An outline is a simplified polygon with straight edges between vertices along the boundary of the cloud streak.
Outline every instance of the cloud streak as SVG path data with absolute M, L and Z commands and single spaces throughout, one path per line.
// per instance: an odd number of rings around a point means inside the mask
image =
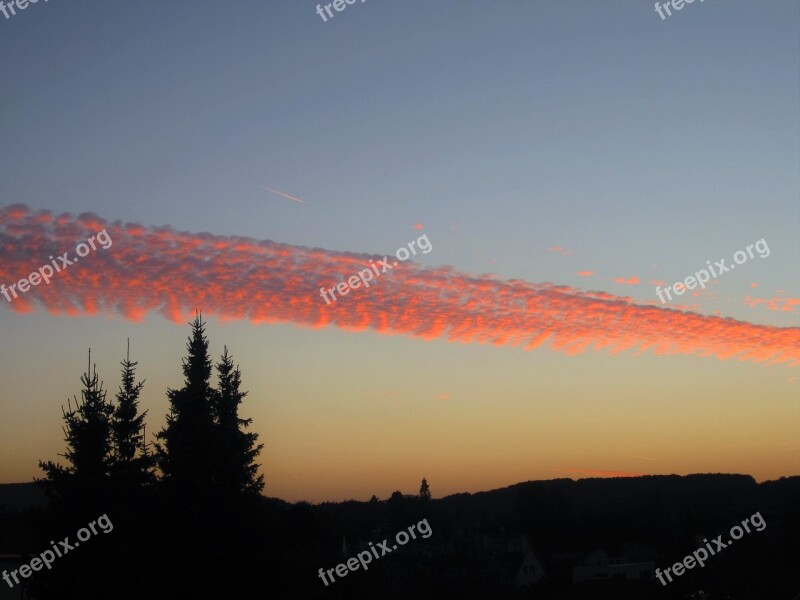
M 751 307 L 755 307 L 762 305 L 771 311 L 800 312 L 800 298 L 774 297 L 770 299 L 764 298 L 755 298 L 748 295 L 744 300 L 744 304 Z
M 621 277 L 613 280 L 616 283 L 626 285 L 638 285 L 639 281 L 638 277 L 632 276 L 629 280 Z
M 407 260 L 382 276 L 379 283 L 327 306 L 319 294 L 320 287 L 343 279 L 383 257 L 290 245 L 244 237 L 189 233 L 162 227 L 107 221 L 89 212 L 78 216 L 35 212 L 20 204 L 0 209 L 0 283 L 14 283 L 34 271 L 50 254 L 61 253 L 104 228 L 114 241 L 113 247 L 64 271 L 47 286 L 39 286 L 10 304 L 1 299 L 0 305 L 24 313 L 41 307 L 53 314 L 77 316 L 111 313 L 136 321 L 155 311 L 180 324 L 191 318 L 196 308 L 225 319 L 246 319 L 256 323 L 291 323 L 318 328 L 333 326 L 350 331 L 370 330 L 379 334 L 412 336 L 420 339 L 513 346 L 528 350 L 543 346 L 572 356 L 593 349 L 615 354 L 627 351 L 660 355 L 693 355 L 800 366 L 800 328 L 781 328 L 639 304 L 626 297 L 563 286 L 465 273 L 448 266 L 426 268 Z
M 260 185 L 262 188 L 275 194 L 302 204 L 307 204 L 307 202 L 301 199 L 295 197 L 273 189 L 266 186 Z
M 641 473 L 622 471 L 596 470 L 597 469 L 545 469 L 551 472 L 566 473 L 576 475 L 583 475 L 594 478 L 638 477 L 645 476 Z

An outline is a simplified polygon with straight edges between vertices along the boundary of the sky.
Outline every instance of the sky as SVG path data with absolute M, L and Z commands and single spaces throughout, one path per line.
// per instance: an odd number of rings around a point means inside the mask
M 0 18 L 0 165 L 0 284 L 10 286 L 95 235 L 98 243 L 85 257 L 10 301 L 0 295 L 0 482 L 29 481 L 40 474 L 36 463 L 64 452 L 61 406 L 78 392 L 89 349 L 108 390 L 115 392 L 128 338 L 139 367 L 149 435 L 164 427 L 167 388 L 180 387 L 189 319 L 202 308 L 215 359 L 226 345 L 242 369 L 247 398 L 243 408 L 265 446 L 261 461 L 267 495 L 294 501 L 387 498 L 395 489 L 414 494 L 425 476 L 434 497 L 550 478 L 706 472 L 749 473 L 761 481 L 800 473 L 800 6 L 791 0 L 693 2 L 663 20 L 648 2 L 439 1 L 357 2 L 323 22 L 311 1 L 150 3 L 51 0 Z M 656 292 L 723 260 L 736 267 L 662 303 Z M 319 294 L 386 257 L 392 268 L 329 303 Z M 422 250 L 393 266 L 395 252 L 415 241 Z

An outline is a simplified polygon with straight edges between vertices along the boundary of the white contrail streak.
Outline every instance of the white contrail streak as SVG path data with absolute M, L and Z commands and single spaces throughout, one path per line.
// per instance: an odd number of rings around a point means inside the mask
M 292 200 L 301 203 L 306 204 L 308 203 L 303 200 L 284 193 L 262 185 L 259 186 L 273 193 Z

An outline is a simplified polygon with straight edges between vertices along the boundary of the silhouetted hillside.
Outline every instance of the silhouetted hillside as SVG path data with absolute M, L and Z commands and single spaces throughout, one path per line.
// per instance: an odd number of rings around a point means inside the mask
M 386 501 L 327 503 L 305 509 L 308 524 L 324 549 L 322 564 L 336 564 L 371 541 L 375 542 L 424 517 L 435 531 L 423 550 L 415 549 L 392 558 L 403 562 L 404 588 L 409 594 L 447 580 L 446 597 L 561 598 L 678 598 L 731 599 L 775 598 L 788 600 L 800 591 L 800 576 L 793 567 L 800 563 L 796 541 L 800 536 L 800 476 L 758 484 L 748 475 L 697 474 L 630 478 L 530 481 L 486 492 L 456 494 L 422 505 L 416 498 L 399 495 Z M 701 569 L 686 574 L 668 586 L 662 586 L 653 578 L 653 568 L 671 566 L 696 549 L 704 538 L 713 539 L 758 512 L 767 524 L 763 531 L 750 533 Z M 573 582 L 573 569 L 594 552 L 621 557 L 636 551 L 642 564 L 649 564 L 649 580 Z M 519 546 L 530 546 L 547 576 L 530 588 L 520 587 L 523 554 Z M 393 579 L 382 587 L 371 575 L 369 590 L 392 596 L 400 584 Z M 353 597 L 360 597 L 357 589 L 343 585 Z M 414 552 L 422 552 L 428 560 L 420 562 Z M 425 567 L 432 567 L 439 577 L 431 577 Z M 349 552 L 341 551 L 345 542 Z
M 635 478 L 530 481 L 486 492 L 457 494 L 433 501 L 397 492 L 385 500 L 290 504 L 278 499 L 262 497 L 238 526 L 225 511 L 210 511 L 197 532 L 226 539 L 225 528 L 244 527 L 225 545 L 223 555 L 211 555 L 201 541 L 161 535 L 158 528 L 173 526 L 159 501 L 143 512 L 143 522 L 114 513 L 115 535 L 96 545 L 95 562 L 121 555 L 140 556 L 130 548 L 149 526 L 147 552 L 162 552 L 164 561 L 176 553 L 204 568 L 177 574 L 170 569 L 152 575 L 150 598 L 184 597 L 177 589 L 227 589 L 233 585 L 242 593 L 267 592 L 274 598 L 535 598 L 539 600 L 643 600 L 717 600 L 792 599 L 800 590 L 800 553 L 796 542 L 800 537 L 800 476 L 757 484 L 751 476 L 709 474 L 684 476 L 650 476 Z M 0 485 L 0 508 L 0 553 L 37 552 L 52 538 L 54 526 L 42 507 L 43 497 L 32 484 Z M 688 571 L 666 587 L 653 578 L 654 568 L 669 568 L 699 547 L 703 538 L 714 538 L 758 512 L 767 526 L 760 531 L 752 531 L 709 560 L 704 568 Z M 318 575 L 378 546 L 386 539 L 393 550 L 386 557 L 373 558 L 369 569 L 349 573 L 326 586 Z M 396 534 L 416 524 L 418 531 L 427 525 L 431 534 L 410 539 L 402 548 L 393 543 Z M 138 581 L 124 576 L 124 569 L 106 585 L 125 577 L 126 589 L 115 591 L 119 598 L 139 597 Z M 605 557 L 588 571 L 593 580 L 574 580 L 593 558 Z M 615 564 L 634 563 L 634 572 L 623 564 L 618 567 L 623 579 L 614 580 Z M 259 573 L 258 584 L 250 590 L 250 571 Z M 240 563 L 224 558 L 230 547 Z M 596 578 L 608 571 L 607 582 Z

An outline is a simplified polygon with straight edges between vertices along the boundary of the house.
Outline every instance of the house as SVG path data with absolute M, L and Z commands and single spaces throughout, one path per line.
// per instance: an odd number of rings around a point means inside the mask
M 498 534 L 488 534 L 484 536 L 484 551 L 495 556 L 507 582 L 518 588 L 525 588 L 536 584 L 545 577 L 545 571 L 534 549 L 526 536 L 518 533 L 508 533 L 502 528 Z
M 520 588 L 531 586 L 536 584 L 545 577 L 544 570 L 541 563 L 532 548 L 528 547 L 523 554 L 515 578 L 516 586 Z
M 625 543 L 616 547 L 605 546 L 588 554 L 576 565 L 572 569 L 572 579 L 573 585 L 584 581 L 631 580 L 653 580 L 655 565 L 654 561 L 648 558 L 653 555 L 642 547 L 631 543 Z

